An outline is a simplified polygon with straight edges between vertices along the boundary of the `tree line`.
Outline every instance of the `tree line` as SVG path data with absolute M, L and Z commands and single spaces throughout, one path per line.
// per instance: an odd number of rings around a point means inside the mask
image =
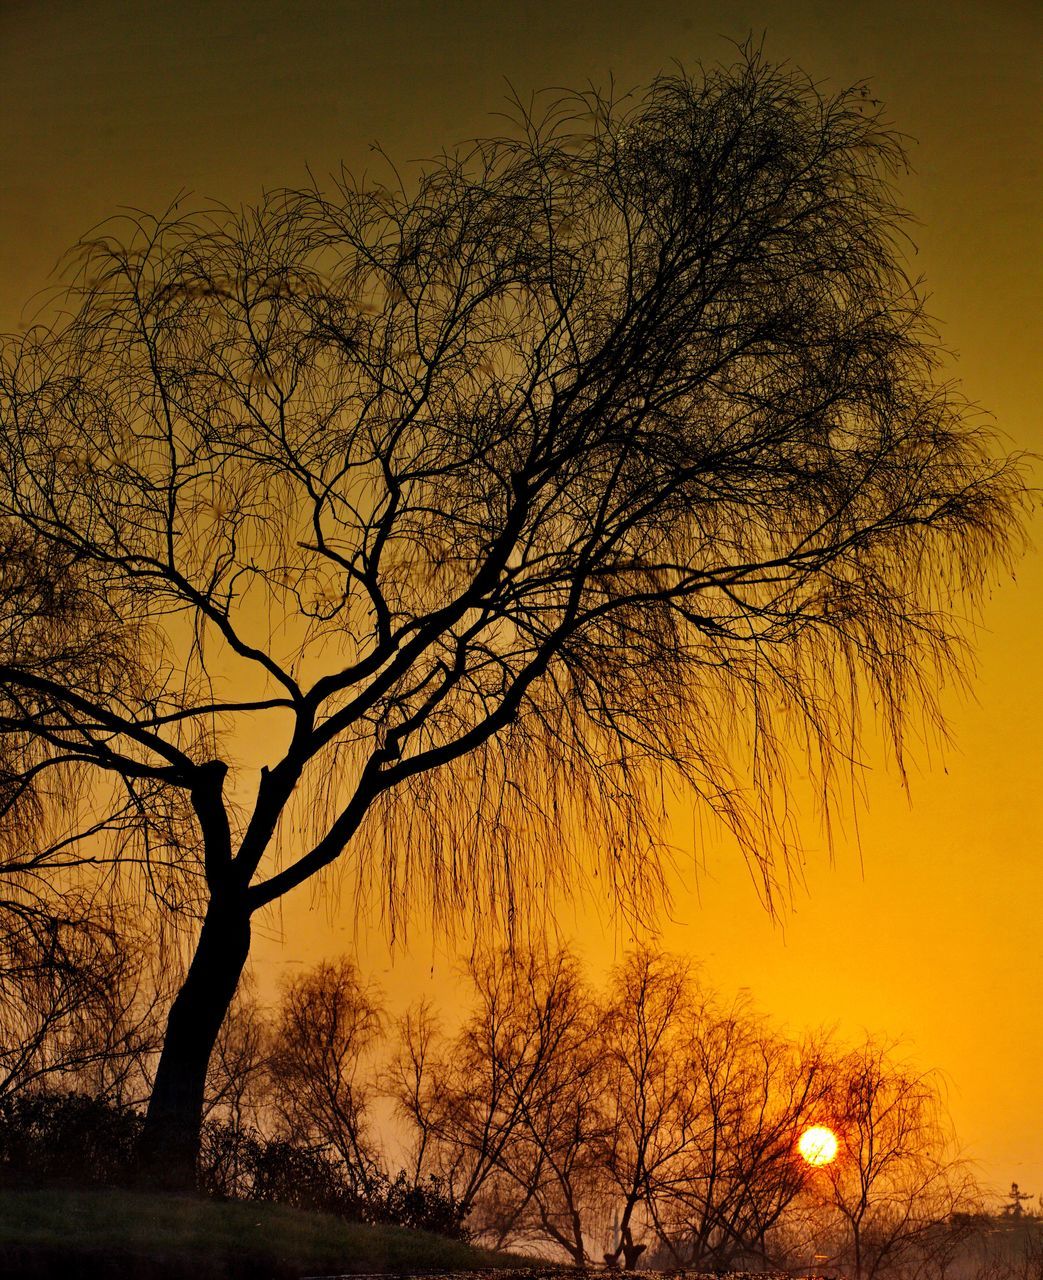
M 968 1166 L 958 1156 L 937 1078 L 912 1068 L 893 1048 L 872 1040 L 852 1050 L 825 1033 L 787 1037 L 743 999 L 729 1001 L 706 986 L 690 963 L 651 948 L 626 955 L 602 989 L 592 984 L 570 952 L 478 953 L 465 970 L 466 1012 L 450 1024 L 425 1004 L 392 1021 L 378 992 L 346 958 L 288 977 L 270 1009 L 241 996 L 223 1026 L 207 1078 L 199 1169 L 200 1187 L 214 1195 L 280 1197 L 359 1216 L 387 1216 L 570 1262 L 715 1271 L 838 1267 L 862 1280 L 922 1270 L 955 1245 L 955 1221 L 972 1213 L 979 1200 Z M 134 968 L 108 971 L 105 1000 L 93 986 L 53 1010 L 16 1053 L 7 1048 L 0 1102 L 5 1114 L 30 1115 L 33 1096 L 78 1092 L 131 1111 L 149 1095 L 161 1041 L 160 1005 Z M 799 1135 L 815 1124 L 831 1127 L 840 1144 L 835 1161 L 816 1168 L 799 1156 Z M 10 1004 L 4 1009 L 4 1046 L 26 1033 Z M 112 1036 L 108 1010 L 125 1010 L 123 1036 Z

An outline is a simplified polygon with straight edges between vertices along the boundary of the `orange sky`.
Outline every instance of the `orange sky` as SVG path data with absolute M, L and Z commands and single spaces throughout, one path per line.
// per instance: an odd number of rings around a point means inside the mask
M 966 389 L 1017 446 L 1043 451 L 1040 247 L 1043 17 L 1033 0 L 836 5 L 826 0 L 605 0 L 598 6 L 563 0 L 508 5 L 470 0 L 305 0 L 232 4 L 214 0 L 0 0 L 0 327 L 10 329 L 65 247 L 120 205 L 158 211 L 182 188 L 232 203 L 338 166 L 365 167 L 371 140 L 406 161 L 497 126 L 488 113 L 503 103 L 506 77 L 519 90 L 615 79 L 622 87 L 645 80 L 676 58 L 690 64 L 730 57 L 725 39 L 765 32 L 768 55 L 793 61 L 835 88 L 867 75 L 896 125 L 917 140 L 904 198 L 920 219 L 918 260 Z M 959 1132 L 987 1183 L 1001 1190 L 1014 1178 L 1035 1195 L 1043 1191 L 1043 1137 L 1038 1114 L 1043 1025 L 1036 995 L 1043 980 L 1041 817 L 1043 668 L 1037 659 L 1043 560 L 1032 552 L 987 609 L 973 701 L 947 703 L 955 746 L 912 772 L 912 802 L 882 767 L 869 777 L 859 839 L 841 834 L 832 867 L 813 828 L 808 829 L 807 888 L 777 926 L 764 915 L 742 867 L 727 848 L 703 847 L 697 894 L 690 878 L 677 886 L 674 922 L 663 922 L 664 942 L 704 960 L 707 976 L 727 991 L 748 986 L 760 1006 L 791 1026 L 837 1024 L 850 1034 L 868 1029 L 904 1038 L 920 1063 L 944 1071 Z M 286 945 L 261 944 L 261 979 L 292 963 L 344 947 L 352 935 L 349 921 L 330 926 L 304 890 L 285 908 Z M 376 932 L 359 939 L 360 950 L 398 1000 L 423 977 L 438 991 L 452 982 L 450 961 L 423 942 L 391 964 Z M 589 914 L 563 923 L 597 968 L 611 958 L 621 939 Z M 692 863 L 691 819 L 680 806 L 675 839 Z

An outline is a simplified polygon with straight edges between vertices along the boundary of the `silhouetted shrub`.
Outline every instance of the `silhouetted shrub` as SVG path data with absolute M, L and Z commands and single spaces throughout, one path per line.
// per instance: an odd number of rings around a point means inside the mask
M 303 1209 L 337 1214 L 347 1218 L 363 1220 L 367 1217 L 364 1204 L 347 1185 L 335 1161 L 321 1149 L 313 1148 L 283 1140 L 260 1142 L 254 1160 L 249 1199 L 275 1202 Z
M 137 1111 L 77 1093 L 25 1092 L 4 1099 L 0 1105 L 0 1170 L 6 1181 L 68 1182 L 80 1185 L 104 1185 L 125 1181 L 130 1173 L 135 1145 L 144 1119 Z
M 462 1225 L 463 1210 L 441 1179 L 431 1174 L 423 1183 L 413 1183 L 404 1171 L 400 1171 L 393 1179 L 383 1176 L 368 1194 L 366 1204 L 368 1219 L 428 1231 L 459 1240 L 467 1240 L 469 1234 Z
M 251 1130 L 244 1130 L 225 1123 L 211 1121 L 204 1124 L 201 1131 L 201 1142 L 197 1168 L 197 1185 L 201 1193 L 215 1199 L 252 1199 L 255 1174 L 265 1140 Z
M 198 1190 L 215 1199 L 274 1202 L 303 1210 L 331 1213 L 351 1220 L 399 1225 L 465 1241 L 461 1210 L 441 1181 L 433 1176 L 417 1185 L 402 1170 L 393 1178 L 375 1175 L 364 1194 L 352 1188 L 339 1161 L 324 1149 L 280 1139 L 268 1139 L 255 1131 L 213 1121 L 204 1124 L 198 1168 Z M 0 1182 L 26 1184 L 114 1185 L 133 1181 L 135 1147 L 144 1117 L 133 1109 L 79 1093 L 20 1093 L 0 1101 Z

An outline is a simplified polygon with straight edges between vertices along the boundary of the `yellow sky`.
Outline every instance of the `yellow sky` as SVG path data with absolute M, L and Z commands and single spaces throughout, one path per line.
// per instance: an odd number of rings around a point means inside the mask
M 837 5 L 826 0 L 690 0 L 522 3 L 325 0 L 286 2 L 5 0 L 0 18 L 0 328 L 14 327 L 23 302 L 42 285 L 63 248 L 121 205 L 159 211 L 182 188 L 233 203 L 338 166 L 366 167 L 372 140 L 406 161 L 491 128 L 508 80 L 519 90 L 615 79 L 622 87 L 645 80 L 670 62 L 728 58 L 726 39 L 765 32 L 768 55 L 791 60 L 835 88 L 867 75 L 896 125 L 917 140 L 904 198 L 920 219 L 918 260 L 966 389 L 1017 446 L 1043 451 L 1040 246 L 1043 18 L 1032 0 Z M 725 989 L 750 988 L 760 1006 L 791 1026 L 831 1024 L 903 1037 L 921 1063 L 944 1071 L 961 1137 L 989 1183 L 1000 1189 L 1014 1177 L 1033 1194 L 1043 1191 L 1043 1137 L 1038 1118 L 1043 1023 L 1036 996 L 1043 981 L 1043 859 L 1040 855 L 1043 677 L 1038 657 L 1043 565 L 1037 551 L 997 593 L 986 614 L 973 701 L 946 702 L 956 745 L 912 771 L 911 801 L 882 767 L 870 774 L 859 836 L 841 834 L 833 866 L 810 826 L 806 884 L 780 925 L 770 923 L 730 849 L 704 846 L 698 887 L 680 882 L 664 942 L 704 960 L 707 975 Z M 261 944 L 261 977 L 347 944 L 351 922 L 329 925 L 304 888 L 285 910 L 286 945 Z M 375 932 L 358 940 L 361 952 L 399 999 L 421 978 L 443 992 L 451 987 L 451 964 L 422 942 L 391 965 Z M 611 958 L 621 939 L 587 912 L 563 923 L 597 968 Z M 691 819 L 679 805 L 675 839 L 691 862 Z

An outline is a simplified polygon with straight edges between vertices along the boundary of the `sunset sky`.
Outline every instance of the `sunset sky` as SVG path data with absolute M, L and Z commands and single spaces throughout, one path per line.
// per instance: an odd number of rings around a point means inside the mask
M 796 63 L 830 91 L 867 77 L 895 127 L 910 136 L 914 171 L 903 183 L 903 199 L 919 220 L 914 271 L 925 275 L 933 311 L 969 398 L 990 412 L 1009 446 L 1043 452 L 1042 256 L 1043 11 L 1031 0 L 838 4 L 824 0 L 672 0 L 493 4 L 469 0 L 375 2 L 171 0 L 0 0 L 0 329 L 15 329 L 63 251 L 94 224 L 125 206 L 159 212 L 182 190 L 235 205 L 344 165 L 357 172 L 375 165 L 370 143 L 404 163 L 498 128 L 508 82 L 522 95 L 545 86 L 637 85 L 671 64 L 730 60 L 733 41 L 762 36 L 768 57 Z M 874 757 L 863 781 L 867 804 L 835 834 L 833 859 L 809 816 L 804 881 L 772 922 L 734 850 L 693 836 L 693 816 L 678 802 L 674 836 L 680 855 L 672 918 L 661 921 L 663 945 L 699 959 L 709 980 L 728 993 L 748 987 L 759 1007 L 790 1027 L 836 1025 L 846 1036 L 871 1031 L 901 1041 L 919 1064 L 942 1071 L 959 1134 L 987 1186 L 1001 1192 L 1014 1179 L 1035 1196 L 1043 1191 L 1040 1065 L 1043 1060 L 1043 857 L 1039 848 L 1043 808 L 1043 664 L 1039 659 L 1043 601 L 1043 523 L 1036 519 L 1035 544 L 985 609 L 972 697 L 944 696 L 953 742 L 918 751 L 906 794 L 898 777 Z M 397 1003 L 420 984 L 436 994 L 452 989 L 453 957 L 419 929 L 391 958 L 375 926 L 356 939 L 351 919 L 333 919 L 303 888 L 284 906 L 284 942 L 265 940 L 255 964 L 262 987 L 286 967 L 354 946 Z M 610 963 L 632 936 L 597 903 L 561 912 L 561 928 L 597 969 Z

